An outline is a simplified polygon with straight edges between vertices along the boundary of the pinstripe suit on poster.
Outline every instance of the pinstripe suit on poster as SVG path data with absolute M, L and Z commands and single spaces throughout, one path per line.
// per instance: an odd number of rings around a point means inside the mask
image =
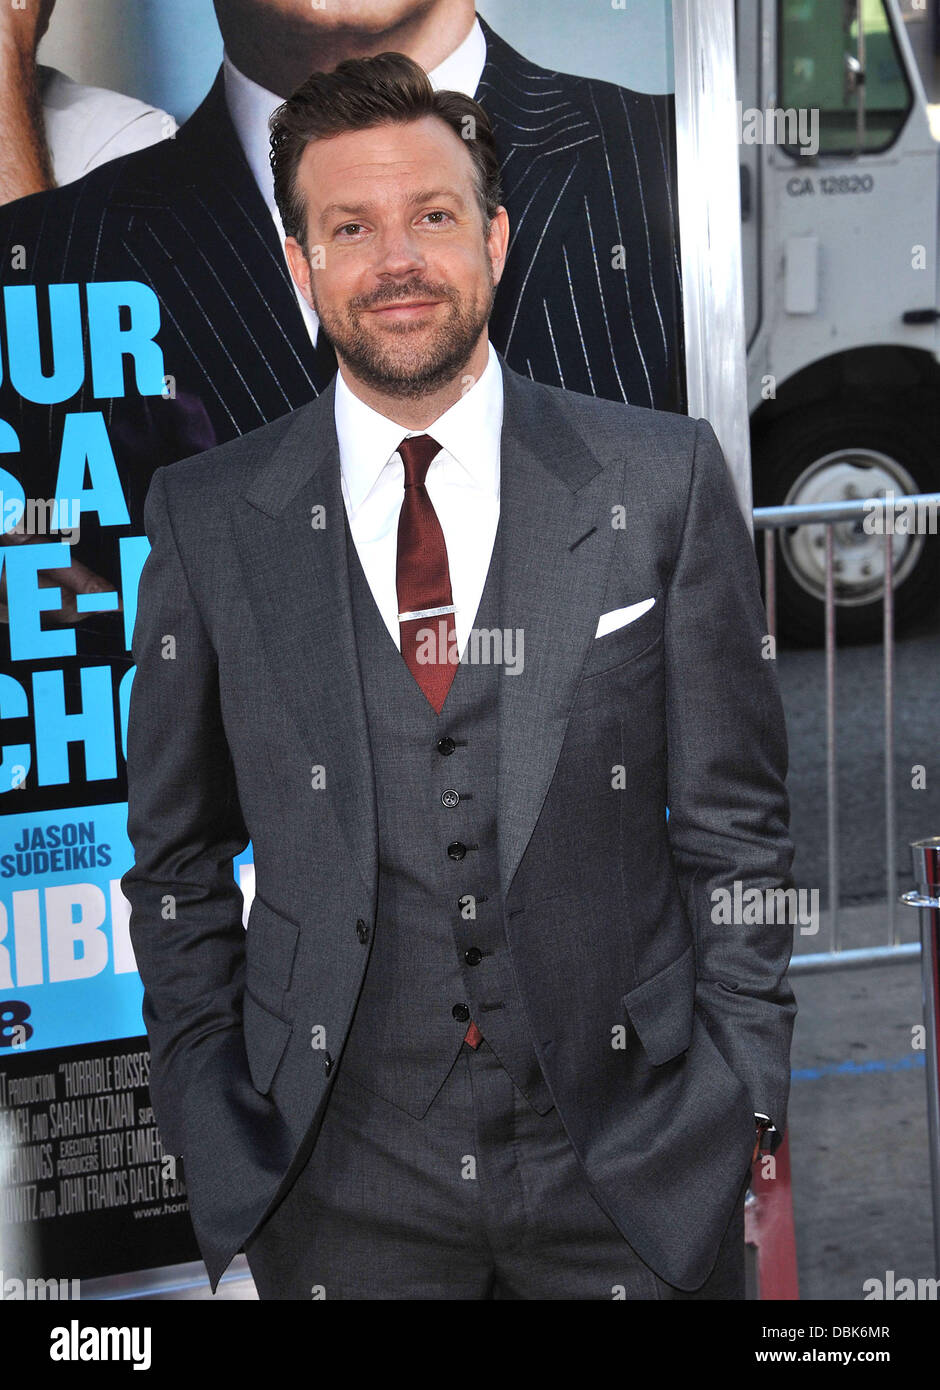
M 0 239 L 6 276 L 12 284 L 135 279 L 152 285 L 160 301 L 165 369 L 175 379 L 176 399 L 104 403 L 120 438 L 119 468 L 135 483 L 129 503 L 135 529 L 140 531 L 144 494 L 155 466 L 254 429 L 315 397 L 327 383 L 303 324 L 270 217 L 248 168 L 228 114 L 220 72 L 206 99 L 174 139 L 111 162 L 75 183 L 0 208 Z M 546 70 L 524 59 L 482 21 L 488 55 L 476 95 L 494 122 L 511 230 L 510 252 L 490 326 L 491 339 L 512 368 L 534 379 L 580 392 L 657 408 L 682 409 L 677 333 L 679 278 L 671 181 L 674 100 Z M 59 411 L 100 408 L 88 386 L 64 406 L 38 409 L 38 436 L 47 436 Z M 11 246 L 26 247 L 26 269 L 11 271 Z M 7 398 L 4 419 L 16 404 Z

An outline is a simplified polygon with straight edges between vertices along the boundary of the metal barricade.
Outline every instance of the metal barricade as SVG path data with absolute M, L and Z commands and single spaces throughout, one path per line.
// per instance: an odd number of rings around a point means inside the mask
M 920 943 L 901 943 L 895 907 L 898 898 L 896 882 L 896 801 L 893 780 L 894 750 L 894 647 L 893 530 L 887 519 L 887 510 L 903 504 L 909 508 L 936 512 L 940 507 L 940 492 L 793 506 L 762 507 L 753 509 L 754 530 L 764 532 L 765 598 L 769 635 L 776 637 L 776 560 L 775 531 L 817 522 L 825 525 L 825 597 L 826 751 L 829 950 L 792 957 L 790 969 L 795 974 L 919 958 Z M 882 512 L 885 580 L 883 594 L 884 747 L 885 855 L 887 942 L 882 945 L 847 950 L 842 947 L 839 914 L 839 869 L 835 694 L 836 678 L 836 614 L 833 557 L 833 523 L 875 515 L 880 508 Z
M 936 1271 L 940 1277 L 940 1053 L 940 974 L 940 836 L 912 843 L 915 889 L 901 895 L 901 901 L 920 910 L 922 982 L 925 1030 L 928 1125 Z
M 940 492 L 810 505 L 755 508 L 754 528 L 764 532 L 765 596 L 769 634 L 776 636 L 775 531 L 807 523 L 822 523 L 826 525 L 825 551 L 826 770 L 830 949 L 791 958 L 790 973 L 799 974 L 920 958 L 925 1031 L 927 1102 L 935 1262 L 940 1277 L 940 835 L 912 843 L 915 889 L 898 896 L 896 882 L 896 807 L 893 777 L 894 753 L 894 617 L 892 528 L 884 523 L 884 568 L 883 611 L 885 851 L 887 942 L 880 946 L 844 949 L 842 945 L 839 918 L 839 874 L 835 699 L 836 639 L 832 524 L 857 518 L 902 502 L 915 509 L 940 507 Z M 920 942 L 902 943 L 899 938 L 895 901 L 920 909 Z

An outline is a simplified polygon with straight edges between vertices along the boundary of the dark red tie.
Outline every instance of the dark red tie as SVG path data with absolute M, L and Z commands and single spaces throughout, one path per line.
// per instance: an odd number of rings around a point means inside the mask
M 450 656 L 456 656 L 456 631 L 448 560 L 443 531 L 424 484 L 430 463 L 442 447 L 428 435 L 406 437 L 398 448 L 404 464 L 404 497 L 399 517 L 396 579 L 401 639 L 401 654 L 432 707 L 439 714 L 457 669 Z
M 441 447 L 432 437 L 425 434 L 403 438 L 398 450 L 404 465 L 404 497 L 399 517 L 396 577 L 402 656 L 432 707 L 439 713 L 457 671 L 451 655 L 456 656 L 456 630 L 448 558 L 442 529 L 425 485 L 428 468 Z M 473 1048 L 478 1048 L 483 1036 L 472 1020 L 463 1039 Z

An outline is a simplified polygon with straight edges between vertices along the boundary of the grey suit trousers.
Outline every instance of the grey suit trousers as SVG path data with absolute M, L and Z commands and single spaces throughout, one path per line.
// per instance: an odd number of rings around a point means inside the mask
M 744 1182 L 712 1272 L 700 1290 L 685 1293 L 662 1281 L 635 1253 L 589 1188 L 556 1109 L 539 1116 L 484 1041 L 477 1050 L 464 1046 L 426 1115 L 418 1120 L 338 1070 L 321 1129 L 307 1163 L 279 1205 L 247 1243 L 244 1250 L 261 1299 L 457 1300 L 468 1299 L 593 1300 L 736 1299 L 744 1298 Z

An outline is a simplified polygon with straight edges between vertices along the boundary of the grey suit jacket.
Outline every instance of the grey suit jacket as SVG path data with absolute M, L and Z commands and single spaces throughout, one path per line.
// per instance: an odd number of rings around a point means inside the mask
M 794 1000 L 786 978 L 792 927 L 715 924 L 714 889 L 791 887 L 785 728 L 774 664 L 761 653 L 765 626 L 754 549 L 709 422 L 564 392 L 517 375 L 500 359 L 506 391 L 501 452 L 501 524 L 506 528 L 500 621 L 524 634 L 524 670 L 499 675 L 498 855 L 507 937 L 538 1060 L 586 1176 L 632 1246 L 667 1282 L 692 1290 L 707 1276 L 748 1168 L 756 1107 L 785 1124 Z M 273 423 L 155 473 L 144 509 L 151 550 L 140 579 L 128 737 L 129 827 L 136 863 L 123 877 L 152 1053 L 151 1096 L 166 1151 L 183 1156 L 191 1216 L 214 1290 L 225 1268 L 291 1184 L 314 1143 L 368 958 L 376 912 L 377 832 L 371 757 L 345 571 L 343 507 L 331 385 L 320 397 Z M 252 840 L 257 886 L 245 934 L 231 859 Z M 633 622 L 596 639 L 599 615 L 653 596 L 657 602 Z

